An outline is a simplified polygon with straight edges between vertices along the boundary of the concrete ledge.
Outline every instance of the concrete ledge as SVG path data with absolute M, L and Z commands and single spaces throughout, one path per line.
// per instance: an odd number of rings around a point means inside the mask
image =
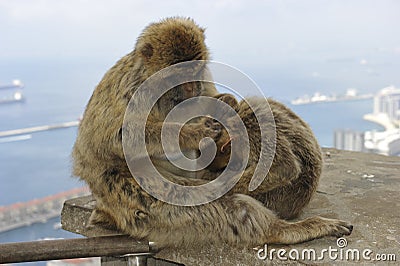
M 355 263 L 352 253 L 358 251 L 360 255 L 359 263 L 368 264 L 376 264 L 376 255 L 380 254 L 387 259 L 394 260 L 393 253 L 396 260 L 400 262 L 400 157 L 389 157 L 373 154 L 340 151 L 333 149 L 324 149 L 324 168 L 318 191 L 314 198 L 303 214 L 302 218 L 317 215 L 350 221 L 354 226 L 353 234 L 345 238 L 348 244 L 340 249 L 337 245 L 337 240 L 331 237 L 315 240 L 301 244 L 288 246 L 268 246 L 268 254 L 273 249 L 286 249 L 286 258 L 290 254 L 296 257 L 296 249 L 299 254 L 299 259 L 286 261 L 278 259 L 276 250 L 273 258 L 268 257 L 264 260 L 257 259 L 257 250 L 249 249 L 238 249 L 225 245 L 212 246 L 205 248 L 193 247 L 182 250 L 163 250 L 158 253 L 157 257 L 189 265 L 262 265 L 266 263 L 275 265 L 284 264 L 313 264 L 328 263 L 341 264 Z M 100 228 L 87 229 L 86 225 L 95 201 L 90 196 L 66 201 L 62 213 L 62 226 L 66 230 L 88 236 L 97 236 L 118 234 L 120 233 Z M 301 253 L 305 250 L 316 250 L 316 258 L 321 257 L 322 249 L 327 249 L 320 260 L 309 260 L 307 256 L 304 260 Z M 362 257 L 364 251 L 366 256 L 374 260 L 369 260 Z M 328 253 L 329 248 L 338 250 L 334 252 Z M 346 256 L 351 259 L 346 261 Z M 262 251 L 259 255 L 265 255 Z M 391 262 L 394 266 L 397 262 Z
M 61 219 L 62 229 L 75 233 L 88 237 L 118 235 L 123 234 L 116 231 L 109 230 L 105 228 L 99 226 L 95 227 L 88 227 L 88 222 L 93 209 L 94 209 L 96 203 L 92 196 L 85 196 L 68 200 L 64 204 L 61 215 Z

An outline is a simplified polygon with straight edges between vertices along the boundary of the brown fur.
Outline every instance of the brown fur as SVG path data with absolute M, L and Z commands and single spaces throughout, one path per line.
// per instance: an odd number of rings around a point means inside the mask
M 320 149 L 316 139 L 309 126 L 299 117 L 284 105 L 268 98 L 269 109 L 264 99 L 250 98 L 237 103 L 231 99 L 226 100 L 237 112 L 247 129 L 250 145 L 249 160 L 243 175 L 231 192 L 236 193 L 246 193 L 259 200 L 278 214 L 281 218 L 290 219 L 297 217 L 301 211 L 309 202 L 317 187 L 322 167 L 322 158 Z M 268 173 L 262 177 L 263 181 L 257 189 L 251 192 L 248 191 L 250 181 L 255 171 L 261 150 L 259 122 L 254 114 L 254 111 L 263 119 L 266 125 L 275 123 L 276 133 L 276 147 L 272 165 Z M 243 137 L 235 133 L 235 124 L 227 122 L 232 129 L 234 136 L 229 136 L 228 131 L 224 128 L 217 143 L 217 156 L 208 168 L 219 174 L 227 165 L 231 157 L 231 147 L 230 138 L 237 139 Z M 274 121 L 268 121 L 270 109 L 273 115 Z M 251 109 L 247 101 L 255 106 L 255 110 Z M 266 149 L 264 153 L 272 153 Z M 266 143 L 274 141 L 270 139 Z
M 122 129 L 124 113 L 131 97 L 140 84 L 155 72 L 167 66 L 184 61 L 199 59 L 208 60 L 208 52 L 204 42 L 204 33 L 191 19 L 171 18 L 149 25 L 139 38 L 134 50 L 119 61 L 107 72 L 95 90 L 86 108 L 73 150 L 73 173 L 89 184 L 97 203 L 96 210 L 92 213 L 91 222 L 114 226 L 137 239 L 145 239 L 156 242 L 160 246 L 187 245 L 194 243 L 226 242 L 232 244 L 244 246 L 253 246 L 265 243 L 296 243 L 328 235 L 340 236 L 351 232 L 350 226 L 344 222 L 316 217 L 296 223 L 290 223 L 280 219 L 269 209 L 259 201 L 251 196 L 233 192 L 204 205 L 188 207 L 170 205 L 154 198 L 140 188 L 128 169 L 122 147 L 122 130 L 131 133 L 130 128 Z M 194 83 L 179 86 L 160 100 L 153 110 L 148 120 L 145 134 L 149 154 L 154 162 L 160 162 L 163 152 L 159 138 L 162 122 L 176 102 L 175 96 L 180 101 L 192 96 L 201 95 L 215 96 L 217 92 L 214 87 Z M 198 149 L 198 144 L 201 139 L 209 135 L 217 141 L 220 136 L 220 129 L 216 124 L 206 120 L 185 125 L 181 130 L 180 141 L 182 149 Z M 207 180 L 189 178 L 172 173 L 168 166 L 164 169 L 162 161 L 158 168 L 168 174 L 168 178 L 176 183 L 191 185 L 204 184 Z M 293 169 L 276 169 L 277 173 L 287 173 Z M 266 205 L 270 204 L 268 197 L 260 198 Z M 297 176 L 282 176 L 290 181 Z M 189 197 L 197 195 L 184 195 L 176 194 L 177 197 Z M 134 137 L 131 144 L 135 147 Z M 138 150 L 138 159 L 142 156 Z M 169 190 L 168 185 L 162 189 Z M 282 208 L 276 204 L 275 209 Z

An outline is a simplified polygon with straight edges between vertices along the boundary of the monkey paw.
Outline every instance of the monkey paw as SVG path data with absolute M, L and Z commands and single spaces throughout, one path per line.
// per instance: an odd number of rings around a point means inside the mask
M 203 137 L 209 137 L 213 139 L 216 141 L 218 140 L 221 134 L 222 126 L 219 122 L 212 118 L 213 117 L 206 117 L 202 118 L 203 125 L 205 126 L 205 136 Z
M 318 217 L 309 218 L 309 220 L 314 222 L 315 224 L 319 225 L 318 227 L 321 231 L 323 235 L 339 237 L 346 236 L 351 234 L 353 230 L 353 225 L 345 221 L 340 220 L 336 219 L 332 219 L 316 216 Z
M 216 96 L 217 99 L 223 102 L 224 102 L 230 106 L 234 109 L 237 110 L 239 108 L 239 104 L 236 98 L 232 95 L 227 93 L 223 93 Z
M 222 125 L 210 117 L 202 117 L 198 122 L 194 123 L 188 123 L 183 126 L 180 132 L 180 144 L 183 149 L 198 149 L 201 142 L 204 138 L 210 138 L 216 142 L 218 141 L 221 135 Z M 203 145 L 207 146 L 212 142 L 211 140 L 203 143 Z
M 353 230 L 353 225 L 352 225 L 349 223 L 341 220 L 337 220 L 331 224 L 332 228 L 331 234 L 332 236 L 341 237 L 345 235 L 347 235 L 346 236 L 351 234 Z

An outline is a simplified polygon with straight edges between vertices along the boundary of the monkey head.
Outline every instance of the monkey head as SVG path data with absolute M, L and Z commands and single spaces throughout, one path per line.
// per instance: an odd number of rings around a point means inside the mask
M 135 49 L 135 53 L 139 56 L 142 67 L 144 81 L 146 79 L 157 72 L 163 69 L 162 82 L 166 82 L 161 86 L 170 89 L 157 101 L 157 113 L 164 119 L 174 106 L 189 98 L 198 96 L 203 94 L 203 86 L 202 82 L 198 81 L 184 83 L 176 82 L 183 75 L 187 75 L 192 80 L 203 80 L 205 73 L 206 65 L 209 55 L 205 42 L 204 29 L 200 28 L 192 19 L 179 17 L 171 17 L 163 20 L 157 23 L 153 23 L 146 27 L 138 39 Z M 179 65 L 179 63 L 191 61 L 202 60 L 191 63 L 190 66 L 183 64 Z M 164 68 L 175 65 L 170 72 Z M 168 85 L 173 83 L 173 87 Z M 161 87 L 157 84 L 156 87 Z
M 222 129 L 220 139 L 216 142 L 217 150 L 216 155 L 213 161 L 208 167 L 211 171 L 220 171 L 224 169 L 228 166 L 231 170 L 235 171 L 242 168 L 243 164 L 247 163 L 246 168 L 252 164 L 257 164 L 260 158 L 261 146 L 261 141 L 263 141 L 264 149 L 268 149 L 272 150 L 275 137 L 274 131 L 275 127 L 274 118 L 271 113 L 268 105 L 265 105 L 265 99 L 257 98 L 250 98 L 237 102 L 233 96 L 228 94 L 224 94 L 218 98 L 231 106 L 236 112 L 247 131 L 247 135 L 241 131 L 236 119 L 228 118 L 226 122 L 227 127 Z M 266 134 L 265 139 L 261 140 L 261 128 Z M 236 147 L 243 147 L 235 150 L 236 154 L 232 154 L 232 145 Z M 245 152 L 249 151 L 247 162 L 244 161 L 247 156 Z M 259 113 L 260 122 L 257 118 L 255 112 Z M 248 150 L 242 145 L 250 145 Z M 248 102 L 257 109 L 253 110 Z M 229 129 L 229 134 L 227 129 Z
M 135 51 L 141 58 L 144 66 L 144 74 L 148 77 L 160 70 L 169 66 L 182 62 L 196 60 L 209 60 L 209 55 L 208 50 L 205 44 L 205 40 L 204 29 L 200 28 L 192 19 L 179 17 L 171 17 L 163 20 L 157 23 L 153 23 L 146 27 L 138 39 L 136 44 Z
M 224 128 L 221 133 L 221 138 L 217 141 L 216 146 L 217 144 L 217 150 L 215 158 L 207 168 L 211 171 L 213 171 L 217 172 L 223 170 L 228 164 L 231 157 L 231 143 L 232 139 L 229 135 L 226 129 Z

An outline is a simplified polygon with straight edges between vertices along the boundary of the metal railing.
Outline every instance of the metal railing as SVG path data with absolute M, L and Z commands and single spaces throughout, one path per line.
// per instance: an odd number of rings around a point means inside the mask
M 101 257 L 101 265 L 130 265 L 134 266 L 151 265 L 167 266 L 172 265 L 181 265 L 176 263 L 163 260 L 152 257 L 155 253 L 151 251 L 151 247 L 148 243 L 140 242 L 134 240 L 128 236 L 124 235 L 115 235 L 111 236 L 105 236 L 85 238 L 34 241 L 30 242 L 23 242 L 0 244 L 0 264 L 7 263 L 27 262 L 53 260 L 80 258 L 97 257 Z

